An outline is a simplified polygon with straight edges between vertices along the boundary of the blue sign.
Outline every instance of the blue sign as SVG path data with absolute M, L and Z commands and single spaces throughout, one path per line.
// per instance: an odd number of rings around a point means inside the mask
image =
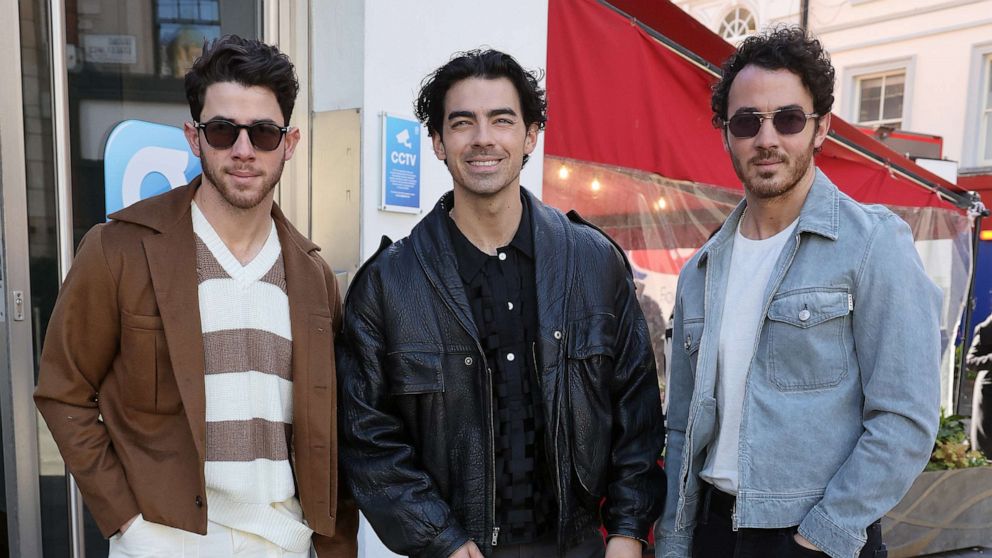
M 398 117 L 383 113 L 382 210 L 415 213 L 420 212 L 420 125 L 417 121 Z
M 110 214 L 134 203 L 188 183 L 201 172 L 200 160 L 192 153 L 181 128 L 136 120 L 126 120 L 118 124 L 111 132 L 104 151 L 105 191 L 106 215 Z

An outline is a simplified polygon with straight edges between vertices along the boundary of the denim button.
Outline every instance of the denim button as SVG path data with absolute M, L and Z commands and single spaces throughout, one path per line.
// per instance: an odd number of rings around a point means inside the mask
M 804 309 L 799 312 L 799 320 L 804 322 L 808 320 L 809 319 L 811 314 L 810 313 L 808 309 Z
M 684 347 L 687 351 L 691 348 L 692 340 L 691 335 L 687 335 L 685 340 L 684 343 Z

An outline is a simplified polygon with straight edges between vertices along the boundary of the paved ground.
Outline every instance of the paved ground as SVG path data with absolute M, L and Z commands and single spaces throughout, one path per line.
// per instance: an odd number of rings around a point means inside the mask
M 988 548 L 975 548 L 971 549 L 961 550 L 950 552 L 925 555 L 925 558 L 992 558 L 992 549 Z

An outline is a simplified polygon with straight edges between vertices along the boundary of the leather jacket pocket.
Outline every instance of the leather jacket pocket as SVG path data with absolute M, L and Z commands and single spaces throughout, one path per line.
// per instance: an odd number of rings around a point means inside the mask
M 850 335 L 850 297 L 846 288 L 828 288 L 800 289 L 779 294 L 772 300 L 767 315 L 769 320 L 765 355 L 771 382 L 780 390 L 791 391 L 829 388 L 837 385 L 848 375 L 848 363 Z
M 174 414 L 181 409 L 181 399 L 172 367 L 161 318 L 157 316 L 138 315 L 122 312 L 120 352 L 125 371 L 123 382 L 123 390 L 127 405 L 140 411 L 164 414 Z
M 442 368 L 443 355 L 440 351 L 436 352 L 428 351 L 400 351 L 387 354 L 389 388 L 388 392 L 392 395 L 410 395 L 440 392 L 444 391 Z
M 575 476 L 579 486 L 575 489 L 589 505 L 596 505 L 605 492 L 610 453 L 613 421 L 611 386 L 614 372 L 617 319 L 612 314 L 601 313 L 575 321 L 569 325 L 567 344 L 567 373 L 568 415 L 572 420 L 565 426 L 569 429 L 571 452 Z

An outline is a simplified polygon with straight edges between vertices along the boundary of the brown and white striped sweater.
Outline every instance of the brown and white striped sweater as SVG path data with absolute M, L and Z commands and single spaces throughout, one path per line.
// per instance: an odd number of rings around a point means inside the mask
M 252 261 L 243 266 L 232 254 L 194 203 L 192 209 L 196 240 L 199 305 L 205 357 L 206 428 L 206 457 L 205 470 L 209 521 L 255 534 L 293 552 L 305 552 L 310 546 L 311 531 L 302 521 L 302 511 L 295 495 L 295 482 L 289 458 L 293 414 L 291 361 L 292 341 L 285 273 L 277 231 L 273 222 L 266 243 Z

